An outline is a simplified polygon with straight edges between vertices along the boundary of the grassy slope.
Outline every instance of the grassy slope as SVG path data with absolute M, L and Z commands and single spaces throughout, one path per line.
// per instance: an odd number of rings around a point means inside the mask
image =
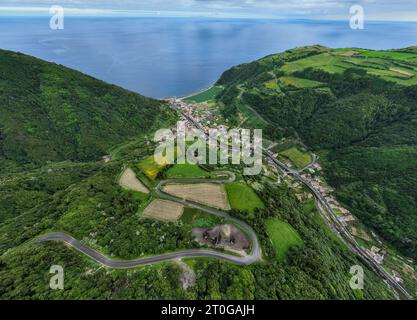
M 150 179 L 155 180 L 159 172 L 169 165 L 164 163 L 158 164 L 155 160 L 153 155 L 144 159 L 139 162 L 138 166 Z
M 284 76 L 280 78 L 280 81 L 284 86 L 298 88 L 296 89 L 303 88 L 313 88 L 323 86 L 321 82 L 300 78 L 289 76 Z
M 312 155 L 308 152 L 300 151 L 297 147 L 293 147 L 291 148 L 286 150 L 282 152 L 281 153 L 281 154 L 289 159 L 297 168 L 301 169 L 305 167 L 310 164 L 312 160 Z
M 277 219 L 270 219 L 266 221 L 266 229 L 269 236 L 274 246 L 276 252 L 276 256 L 279 261 L 282 261 L 285 257 L 289 249 L 295 246 L 303 246 L 303 241 L 298 233 L 294 229 L 292 226 L 285 222 L 281 221 Z
M 232 208 L 242 211 L 246 211 L 250 213 L 253 213 L 255 209 L 259 208 L 260 209 L 264 208 L 265 206 L 256 194 L 246 183 L 242 182 L 234 182 L 232 183 L 228 183 L 225 185 L 229 201 Z
M 207 228 L 212 227 L 220 223 L 224 223 L 221 218 L 217 217 L 205 212 L 195 208 L 188 208 L 188 207 L 184 209 L 184 212 L 181 218 L 181 221 L 186 224 L 190 225 L 194 228 Z
M 171 168 L 167 171 L 166 176 L 169 178 L 203 178 L 207 177 L 209 173 L 206 171 L 200 168 L 199 166 L 190 164 L 177 164 Z
M 220 86 L 213 86 L 213 87 L 207 90 L 195 95 L 185 99 L 188 102 L 192 102 L 199 103 L 209 101 L 214 99 L 219 93 L 223 91 L 223 88 Z

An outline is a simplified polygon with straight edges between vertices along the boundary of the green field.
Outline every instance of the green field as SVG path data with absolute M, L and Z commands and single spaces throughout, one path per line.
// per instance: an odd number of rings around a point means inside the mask
M 266 120 L 259 116 L 259 114 L 255 113 L 253 109 L 251 109 L 246 105 L 238 101 L 237 106 L 238 110 L 246 120 L 244 123 L 245 126 L 247 126 L 255 128 L 263 128 L 263 127 L 267 122 Z
M 412 53 L 407 52 L 391 51 L 367 51 L 363 53 L 362 52 L 361 56 L 368 57 L 385 59 L 398 60 L 406 61 L 411 60 L 417 60 L 417 55 Z
M 356 54 L 360 54 L 360 53 L 368 51 L 366 49 L 354 48 L 338 48 L 336 49 L 332 49 L 332 53 L 336 53 L 335 54 L 344 56 L 349 52 L 355 52 Z
M 205 91 L 185 99 L 187 102 L 191 102 L 200 103 L 212 100 L 221 92 L 223 91 L 223 87 L 219 86 L 214 86 L 209 89 Z
M 136 201 L 140 203 L 145 203 L 149 198 L 150 197 L 149 194 L 141 193 L 143 192 L 129 191 L 123 191 L 130 195 L 133 200 Z
M 192 208 L 186 207 L 182 216 L 181 217 L 181 221 L 185 224 L 190 225 L 194 228 L 209 228 L 221 223 L 222 223 L 222 219 L 208 213 L 195 208 Z
M 197 165 L 189 164 L 177 164 L 168 170 L 167 175 L 168 178 L 204 178 L 209 176 L 208 172 L 202 169 Z
M 312 157 L 310 153 L 301 151 L 297 148 L 296 147 L 292 147 L 292 148 L 286 150 L 280 153 L 285 157 L 287 158 L 298 168 L 303 168 L 310 164 L 312 160 Z
M 396 82 L 405 85 L 412 85 L 417 84 L 416 70 L 417 66 L 417 55 L 409 52 L 393 51 L 374 51 L 355 49 L 339 49 L 304 58 L 287 63 L 280 69 L 285 72 L 286 76 L 280 79 L 283 84 L 300 88 L 316 87 L 322 85 L 318 82 L 314 81 L 310 83 L 298 78 L 292 76 L 294 72 L 301 71 L 308 68 L 320 69 L 326 72 L 334 74 L 335 73 L 339 74 L 350 68 L 360 68 L 365 70 L 370 74 L 378 76 L 386 80 Z M 358 53 L 352 56 L 346 55 L 349 51 Z
M 281 83 L 286 86 L 289 86 L 297 88 L 313 88 L 322 86 L 324 85 L 320 82 L 306 79 L 295 77 L 289 76 L 285 76 L 280 78 Z
M 410 73 L 405 71 L 399 71 L 401 72 L 396 71 L 394 71 L 398 69 L 394 69 L 386 70 L 376 69 L 368 68 L 368 69 L 367 73 L 379 76 L 385 79 L 390 78 L 395 78 L 408 79 L 414 75 Z
M 302 59 L 287 63 L 281 68 L 282 71 L 292 73 L 297 71 L 301 71 L 307 68 L 319 68 L 327 71 L 331 73 L 336 73 L 343 72 L 343 68 L 338 67 L 337 64 L 343 62 L 339 56 L 335 56 L 328 53 L 321 54 Z
M 166 159 L 164 163 L 156 163 L 155 160 L 155 155 L 152 155 L 142 160 L 138 163 L 138 168 L 142 170 L 146 175 L 146 176 L 152 180 L 155 180 L 160 172 L 170 164 Z M 180 156 L 181 152 L 180 149 L 179 149 L 175 147 L 174 154 L 174 159 L 177 159 L 177 156 Z M 167 152 L 171 152 L 173 148 L 168 148 L 170 149 L 165 150 L 163 154 L 165 157 L 165 151 Z
M 322 230 L 336 243 L 344 250 L 348 250 L 345 244 L 338 238 L 324 221 L 323 219 L 320 215 L 316 207 L 315 201 L 313 200 L 309 200 L 309 201 L 303 204 L 303 210 L 305 214 L 311 217 L 312 217 L 312 221 L 318 225 L 319 225 Z
M 279 87 L 276 80 L 274 79 L 272 80 L 270 80 L 264 83 L 265 87 L 272 90 L 279 90 Z
M 232 182 L 225 185 L 229 201 L 232 208 L 242 211 L 246 211 L 252 214 L 256 208 L 261 209 L 265 207 L 263 203 L 253 190 L 246 183 L 242 182 Z
M 300 236 L 297 232 L 292 226 L 287 223 L 277 219 L 268 219 L 266 222 L 266 227 L 267 233 L 272 242 L 275 249 L 277 259 L 280 261 L 284 260 L 288 250 L 292 247 L 298 246 L 302 246 L 304 243 Z
M 146 158 L 139 162 L 138 166 L 146 175 L 148 177 L 153 180 L 155 180 L 159 172 L 165 168 L 168 164 L 169 163 L 163 164 L 159 164 L 155 162 L 154 157 L 153 155 Z

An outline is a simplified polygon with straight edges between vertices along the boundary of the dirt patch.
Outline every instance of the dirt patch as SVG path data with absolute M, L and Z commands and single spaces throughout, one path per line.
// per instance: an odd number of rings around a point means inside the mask
M 231 250 L 238 252 L 243 252 L 250 248 L 250 242 L 244 233 L 233 225 L 229 224 L 225 224 L 223 225 L 219 225 L 209 229 L 207 228 L 193 228 L 192 233 L 194 238 L 197 242 L 201 244 L 206 245 L 217 248 L 223 248 Z
M 128 168 L 122 173 L 122 174 L 119 180 L 119 185 L 127 189 L 144 193 L 148 194 L 149 192 L 148 188 L 138 179 L 132 169 Z
M 358 52 L 354 51 L 348 51 L 342 54 L 342 55 L 347 57 L 351 57 L 359 54 Z
M 220 184 L 210 183 L 201 183 L 197 184 L 173 184 L 165 186 L 163 190 L 168 193 L 183 199 L 189 200 L 204 204 L 208 206 L 218 208 L 224 210 L 230 210 L 230 207 L 224 185 Z
M 143 215 L 148 218 L 151 218 L 164 221 L 175 221 L 179 219 L 182 215 L 185 208 L 180 204 L 171 201 L 165 200 L 156 199 L 151 202 L 145 209 Z
M 408 77 L 414 76 L 414 74 L 410 72 L 405 71 L 405 70 L 394 68 L 390 68 L 390 71 L 392 71 Z
M 178 259 L 177 262 L 183 271 L 182 276 L 181 274 L 180 280 L 182 287 L 185 291 L 191 288 L 195 285 L 196 281 L 196 275 L 194 271 L 185 263 Z

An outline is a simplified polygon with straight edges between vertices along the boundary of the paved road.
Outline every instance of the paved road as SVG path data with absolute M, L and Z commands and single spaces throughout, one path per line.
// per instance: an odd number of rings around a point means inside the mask
M 240 264 L 245 264 L 245 265 L 253 263 L 262 259 L 262 253 L 260 244 L 256 234 L 250 226 L 244 222 L 236 218 L 232 217 L 224 212 L 214 208 L 206 206 L 205 205 L 188 200 L 181 199 L 165 192 L 161 188 L 168 183 L 197 183 L 210 181 L 210 183 L 226 183 L 235 181 L 235 175 L 230 172 L 214 172 L 218 175 L 226 175 L 229 177 L 225 179 L 197 179 L 193 178 L 185 179 L 172 179 L 161 181 L 156 188 L 158 194 L 172 201 L 183 204 L 183 205 L 199 209 L 219 217 L 224 218 L 236 224 L 249 236 L 252 245 L 250 254 L 243 257 L 239 257 L 233 256 L 233 260 L 229 260 L 236 263 L 240 260 Z
M 313 158 L 311 163 L 310 163 L 306 166 L 300 170 L 297 171 L 298 174 L 300 174 L 306 170 L 310 168 L 316 164 L 318 159 L 317 155 L 313 153 L 312 156 Z
M 322 207 L 328 214 L 330 218 L 326 217 L 322 212 L 320 212 L 321 216 L 337 236 L 346 244 L 349 249 L 361 258 L 378 274 L 388 283 L 391 288 L 395 288 L 399 292 L 407 299 L 412 300 L 413 298 L 401 284 L 396 281 L 390 274 L 386 272 L 384 268 L 380 265 L 359 245 L 354 237 L 350 232 L 345 225 L 342 224 L 326 199 L 320 192 L 320 191 L 313 187 L 309 181 L 300 176 L 299 172 L 291 169 L 281 162 L 273 157 L 273 156 L 269 151 L 265 150 L 264 152 L 264 156 L 271 160 L 276 167 L 292 176 L 308 188 L 313 194 Z M 318 211 L 321 211 L 320 207 Z
M 250 254 L 246 256 L 237 256 L 212 250 L 198 249 L 187 250 L 130 260 L 117 260 L 111 259 L 96 251 L 88 246 L 83 244 L 68 234 L 60 233 L 50 233 L 35 240 L 35 242 L 58 241 L 62 241 L 103 265 L 113 268 L 120 269 L 131 268 L 160 262 L 164 261 L 190 257 L 211 257 L 220 259 L 240 265 L 248 265 L 260 260 L 262 257 L 261 248 L 256 234 L 251 227 L 241 220 L 234 218 L 219 210 L 200 204 L 173 196 L 163 191 L 162 187 L 169 183 L 194 183 L 203 182 L 220 183 L 233 182 L 235 179 L 235 174 L 228 172 L 217 172 L 218 179 L 171 179 L 160 182 L 156 189 L 157 193 L 170 200 L 187 206 L 194 207 L 209 213 L 232 221 L 243 229 L 250 238 L 252 245 Z M 220 178 L 220 176 L 228 176 L 224 178 Z
M 306 167 L 300 170 L 295 170 L 288 167 L 283 163 L 276 159 L 269 150 L 263 149 L 263 154 L 265 158 L 270 159 L 276 168 L 291 175 L 309 189 L 323 209 L 328 213 L 329 217 L 325 215 L 319 206 L 319 211 L 321 216 L 331 229 L 346 245 L 350 250 L 364 261 L 392 288 L 399 292 L 407 299 L 412 300 L 413 298 L 401 284 L 399 283 L 380 265 L 359 245 L 354 237 L 346 227 L 339 220 L 326 199 L 321 193 L 321 192 L 312 186 L 310 182 L 299 175 L 305 170 L 315 164 L 317 160 L 317 156 L 313 154 L 313 161 Z M 204 132 L 203 126 L 199 123 L 173 106 L 174 110 L 178 112 L 186 119 L 199 129 Z

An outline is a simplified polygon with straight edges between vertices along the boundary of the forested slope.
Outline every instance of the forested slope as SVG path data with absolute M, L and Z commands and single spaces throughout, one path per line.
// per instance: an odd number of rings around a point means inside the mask
M 0 162 L 34 163 L 43 164 L 48 160 L 52 161 L 71 160 L 83 161 L 96 159 L 105 154 L 109 147 L 146 132 L 153 126 L 157 126 L 157 122 L 166 108 L 160 102 L 103 82 L 70 69 L 17 53 L 0 50 Z
M 393 295 L 383 281 L 365 266 L 366 285 L 364 290 L 352 290 L 349 285 L 351 266 L 361 263 L 331 232 L 320 218 L 313 201 L 300 202 L 295 191 L 264 176 L 240 177 L 247 185 L 257 186 L 256 193 L 266 207 L 250 212 L 232 210 L 231 214 L 247 222 L 256 231 L 262 246 L 263 260 L 253 265 L 241 266 L 206 258 L 185 261 L 196 273 L 196 284 L 188 290 L 183 290 L 180 281 L 183 270 L 173 262 L 126 270 L 115 270 L 104 268 L 92 260 L 60 243 L 32 243 L 36 237 L 49 232 L 66 232 L 113 259 L 130 259 L 197 247 L 191 239 L 191 225 L 182 221 L 164 222 L 143 218 L 142 211 L 156 194 L 142 194 L 121 188 L 118 179 L 122 171 L 129 165 L 151 191 L 165 177 L 163 172 L 154 182 L 147 179 L 139 164 L 153 154 L 156 145 L 150 141 L 151 133 L 158 128 L 172 126 L 177 117 L 161 103 L 104 83 L 66 68 L 15 53 L 1 52 L 0 72 L 1 124 L 2 167 L 0 173 L 0 299 L 392 299 Z M 283 124 L 293 120 L 297 129 L 311 117 L 302 112 L 304 107 L 315 108 L 325 102 L 334 103 L 337 99 L 330 89 L 322 89 L 313 94 L 308 90 L 303 93 L 291 92 L 295 97 L 305 97 L 298 117 L 291 112 L 297 99 L 288 103 L 286 115 L 281 118 L 274 116 L 275 105 L 270 108 L 272 122 L 268 128 L 277 136 L 291 133 Z M 292 247 L 284 258 L 278 258 L 267 232 L 267 222 L 272 219 L 288 223 L 301 238 L 303 245 Z M 51 265 L 62 265 L 65 271 L 65 290 L 51 290 L 49 286 Z M 234 92 L 240 93 L 241 79 L 234 81 L 233 71 L 229 80 L 223 79 L 226 90 L 222 100 L 230 98 L 231 104 L 225 104 L 225 111 L 233 110 Z M 256 86 L 260 79 L 275 80 L 266 67 L 254 65 L 242 77 L 256 76 L 250 85 Z M 243 167 L 224 166 L 216 169 L 233 170 L 239 177 Z M 111 162 L 98 161 L 100 156 L 108 152 L 114 156 Z M 245 88 L 242 99 L 260 98 Z M 378 114 L 379 105 L 375 102 L 375 108 L 370 115 Z M 388 133 L 396 128 L 383 127 Z M 370 125 L 368 120 L 362 125 L 366 129 Z M 254 107 L 262 113 L 261 104 Z
M 275 139 L 297 135 L 311 148 L 321 154 L 327 180 L 335 187 L 338 198 L 346 205 L 367 225 L 371 227 L 403 253 L 417 259 L 417 72 L 417 56 L 415 48 L 392 51 L 371 51 L 353 48 L 343 49 L 331 49 L 319 46 L 311 46 L 292 50 L 265 58 L 245 65 L 238 66 L 224 73 L 217 84 L 225 86 L 225 90 L 216 98 L 221 102 L 223 115 L 237 123 L 236 114 L 247 105 L 269 122 L 264 125 L 265 133 Z

